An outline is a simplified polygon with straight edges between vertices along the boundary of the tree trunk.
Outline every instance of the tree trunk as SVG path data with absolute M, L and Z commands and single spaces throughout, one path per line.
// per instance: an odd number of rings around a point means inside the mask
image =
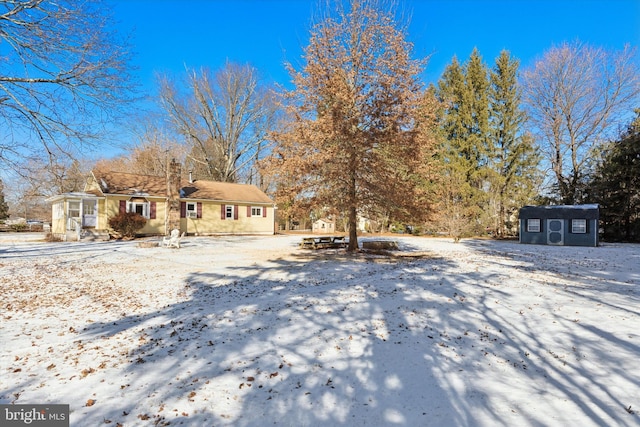
M 500 203 L 499 209 L 497 233 L 497 237 L 502 238 L 505 236 L 505 211 L 504 204 L 501 199 L 499 203 Z
M 349 209 L 348 219 L 349 221 L 349 241 L 347 249 L 348 252 L 352 252 L 358 250 L 359 245 L 357 239 L 357 215 L 356 208 L 353 204 Z
M 348 217 L 349 237 L 349 241 L 347 249 L 348 252 L 352 252 L 358 250 L 357 231 L 357 208 L 356 185 L 356 174 L 357 162 L 355 158 L 355 153 L 351 153 L 352 161 L 350 162 L 351 174 L 349 184 L 348 196 L 349 200 L 348 207 Z

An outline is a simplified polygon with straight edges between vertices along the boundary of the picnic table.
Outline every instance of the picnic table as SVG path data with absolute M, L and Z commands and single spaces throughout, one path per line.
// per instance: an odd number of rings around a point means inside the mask
M 303 238 L 300 244 L 300 248 L 315 249 L 338 248 L 345 248 L 348 243 L 344 236 L 316 236 L 310 237 Z

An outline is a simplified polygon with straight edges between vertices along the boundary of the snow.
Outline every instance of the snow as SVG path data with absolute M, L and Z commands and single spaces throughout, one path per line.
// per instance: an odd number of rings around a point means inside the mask
M 49 243 L 6 239 L 0 241 L 0 403 L 69 403 L 72 426 L 122 425 L 251 426 L 397 425 L 402 426 L 441 426 L 640 425 L 640 292 L 640 245 L 608 244 L 596 248 L 537 246 L 508 241 L 438 239 L 403 236 L 396 237 L 402 253 L 423 255 L 415 257 L 346 254 L 341 250 L 307 250 L 296 247 L 302 236 L 186 237 L 180 249 L 138 247 L 138 242 Z

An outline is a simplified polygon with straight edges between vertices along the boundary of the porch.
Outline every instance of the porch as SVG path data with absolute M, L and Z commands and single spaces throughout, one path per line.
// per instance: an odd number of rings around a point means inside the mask
M 51 232 L 54 236 L 59 237 L 66 241 L 95 240 L 109 240 L 109 234 L 106 229 L 106 224 L 99 224 L 99 218 L 98 214 L 100 202 L 104 203 L 104 199 L 89 193 L 80 193 L 74 192 L 55 196 L 49 199 L 52 204 L 52 219 Z

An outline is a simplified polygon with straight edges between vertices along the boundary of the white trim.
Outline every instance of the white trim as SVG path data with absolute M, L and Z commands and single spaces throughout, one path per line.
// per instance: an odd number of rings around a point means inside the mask
M 588 229 L 587 219 L 581 218 L 573 218 L 575 219 L 571 219 L 571 233 L 574 234 L 587 234 L 587 227 Z M 582 223 L 581 227 L 576 226 L 576 223 L 581 221 Z M 578 229 L 581 231 L 576 231 Z
M 533 233 L 540 233 L 542 229 L 542 222 L 540 218 L 527 218 L 526 221 L 526 232 Z M 536 227 L 531 227 L 536 220 L 537 222 L 537 230 Z
M 265 207 L 259 206 L 251 206 L 251 217 L 263 217 L 263 214 Z M 260 213 L 254 213 L 254 210 L 258 210 L 256 211 Z
M 552 245 L 563 246 L 565 243 L 564 232 L 565 234 L 565 223 L 564 219 L 560 218 L 550 218 L 546 220 L 546 228 L 547 244 Z M 553 233 L 559 233 L 559 240 L 556 242 L 552 242 L 550 238 Z M 551 223 L 556 222 L 560 225 L 558 230 L 552 230 Z
M 147 219 L 150 219 L 150 203 L 149 201 L 139 202 L 133 202 L 128 200 L 126 206 L 126 212 L 137 212 L 136 206 L 142 206 L 142 213 L 141 215 Z

